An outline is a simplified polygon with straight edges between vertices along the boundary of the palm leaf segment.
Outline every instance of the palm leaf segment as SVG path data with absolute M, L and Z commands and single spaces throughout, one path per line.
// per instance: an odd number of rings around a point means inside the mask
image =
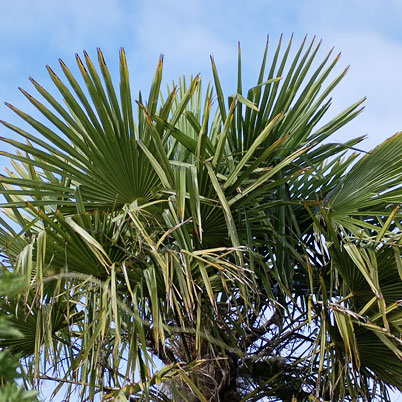
M 14 315 L 15 325 L 27 332 L 24 339 L 3 339 L 2 346 L 24 354 L 32 379 L 55 379 L 61 384 L 80 385 L 83 397 L 102 392 L 106 398 L 142 398 L 154 400 L 224 398 L 235 388 L 240 401 L 284 397 L 336 399 L 364 396 L 377 387 L 386 398 L 384 383 L 402 389 L 400 301 L 402 295 L 399 215 L 402 137 L 397 134 L 352 166 L 359 154 L 343 155 L 363 138 L 336 145 L 326 139 L 360 112 L 362 99 L 322 126 L 318 125 L 330 105 L 329 94 L 347 72 L 326 83 L 339 58 L 329 55 L 319 64 L 315 59 L 319 48 L 314 42 L 304 42 L 290 61 L 291 41 L 282 53 L 280 40 L 267 72 L 268 43 L 256 86 L 243 93 L 240 50 L 237 93 L 229 97 L 226 105 L 214 59 L 211 64 L 215 83 L 203 93 L 200 76 L 168 89 L 166 98 L 161 95 L 162 62 L 160 58 L 147 102 L 139 93 L 135 117 L 124 50 L 120 51 L 120 85 L 116 91 L 100 50 L 98 71 L 87 54 L 76 59 L 84 84 L 80 85 L 61 60 L 65 83 L 48 67 L 49 73 L 63 100 L 63 105 L 32 78 L 31 82 L 49 106 L 21 90 L 51 125 L 45 124 L 8 105 L 34 129 L 35 134 L 2 122 L 27 142 L 2 138 L 20 151 L 15 154 L 0 152 L 11 159 L 13 168 L 0 177 L 0 186 L 7 218 L 0 220 L 0 246 L 5 258 L 2 268 L 5 276 L 9 270 L 23 277 L 20 295 L 1 299 L 1 314 Z M 153 368 L 153 353 L 164 363 L 164 369 Z M 45 371 L 51 366 L 56 367 L 52 378 Z

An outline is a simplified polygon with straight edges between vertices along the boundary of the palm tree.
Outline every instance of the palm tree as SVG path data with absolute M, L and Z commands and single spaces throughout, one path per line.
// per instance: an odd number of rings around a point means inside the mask
M 120 51 L 120 83 L 116 90 L 100 50 L 98 71 L 87 54 L 76 60 L 83 79 L 80 84 L 60 59 L 65 82 L 47 67 L 63 103 L 31 78 L 47 107 L 21 88 L 22 93 L 44 115 L 44 123 L 9 105 L 32 129 L 32 133 L 2 122 L 26 141 L 1 138 L 19 150 L 15 154 L 0 152 L 11 160 L 12 167 L 0 179 L 6 217 L 0 219 L 0 247 L 3 258 L 1 277 L 19 289 L 10 295 L 2 291 L 0 315 L 7 315 L 24 337 L 2 336 L 0 344 L 9 354 L 22 356 L 20 365 L 33 385 L 53 380 L 55 393 L 79 391 L 79 400 L 160 401 L 288 401 L 389 400 L 389 389 L 402 389 L 401 301 L 402 297 L 401 221 L 402 134 L 398 133 L 364 156 L 356 147 L 363 137 L 341 143 L 332 143 L 327 138 L 359 114 L 363 98 L 329 121 L 321 123 L 331 104 L 330 94 L 347 72 L 347 68 L 329 84 L 327 80 L 340 58 L 329 53 L 320 63 L 316 61 L 320 43 L 304 41 L 290 58 L 292 39 L 283 51 L 281 38 L 268 64 L 268 42 L 256 85 L 244 93 L 241 72 L 241 54 L 239 48 L 237 92 L 225 101 L 215 61 L 211 58 L 214 83 L 203 90 L 200 76 L 184 79 L 163 93 L 161 87 L 163 59 L 159 59 L 148 99 L 139 94 L 135 105 L 132 100 L 125 54 Z

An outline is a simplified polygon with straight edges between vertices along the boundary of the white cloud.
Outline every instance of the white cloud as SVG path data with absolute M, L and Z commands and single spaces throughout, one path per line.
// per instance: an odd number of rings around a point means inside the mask
M 402 129 L 400 94 L 402 93 L 402 77 L 400 67 L 402 63 L 402 44 L 394 43 L 375 33 L 351 34 L 336 32 L 331 35 L 332 40 L 342 51 L 344 62 L 351 63 L 351 68 L 345 81 L 340 87 L 336 94 L 334 105 L 338 107 L 346 100 L 349 104 L 363 96 L 367 96 L 366 109 L 356 122 L 349 125 L 347 136 L 352 136 L 363 134 L 369 134 L 365 149 L 372 148 L 380 142 Z
M 402 78 L 400 66 L 402 62 L 402 38 L 399 26 L 402 15 L 402 3 L 395 0 L 385 2 L 378 0 L 358 0 L 350 1 L 342 0 L 335 2 L 324 2 L 317 0 L 311 0 L 299 11 L 300 26 L 323 37 L 325 44 L 334 45 L 338 51 L 342 52 L 341 64 L 346 65 L 350 64 L 351 68 L 346 77 L 334 93 L 333 110 L 345 107 L 363 96 L 367 96 L 366 109 L 356 120 L 348 124 L 341 132 L 334 135 L 334 139 L 341 141 L 361 135 L 368 134 L 368 138 L 364 143 L 363 149 L 369 150 L 398 131 L 402 129 L 400 98 L 402 91 Z

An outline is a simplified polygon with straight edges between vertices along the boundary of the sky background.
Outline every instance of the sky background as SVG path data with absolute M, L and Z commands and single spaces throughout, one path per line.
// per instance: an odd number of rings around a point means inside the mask
M 270 35 L 272 51 L 281 33 L 287 41 L 293 32 L 295 48 L 300 44 L 304 36 L 322 38 L 321 59 L 333 47 L 342 54 L 338 71 L 351 64 L 347 76 L 333 94 L 334 98 L 330 114 L 337 114 L 360 98 L 367 96 L 366 109 L 358 118 L 333 136 L 333 140 L 340 141 L 367 134 L 368 138 L 361 147 L 368 151 L 402 128 L 401 104 L 402 84 L 402 2 L 398 0 L 304 0 L 250 0 L 246 1 L 234 0 L 80 0 L 59 1 L 55 0 L 2 0 L 0 17 L 0 119 L 23 126 L 3 102 L 9 102 L 26 111 L 35 114 L 28 102 L 18 90 L 19 85 L 30 92 L 35 93 L 27 78 L 31 76 L 53 93 L 52 84 L 44 66 L 48 64 L 59 74 L 58 57 L 76 72 L 74 54 L 85 49 L 95 60 L 97 46 L 102 49 L 108 66 L 117 81 L 119 47 L 125 48 L 134 89 L 148 91 L 159 55 L 164 54 L 164 80 L 166 84 L 182 75 L 199 74 L 207 81 L 211 79 L 209 55 L 213 54 L 222 79 L 224 93 L 228 95 L 235 93 L 237 53 L 237 41 L 241 42 L 245 84 L 252 86 L 256 81 L 267 36 Z M 0 136 L 13 137 L 12 133 L 0 127 Z M 8 162 L 0 158 L 0 168 Z M 394 400 L 402 401 L 402 396 L 395 395 Z M 0 143 L 0 150 L 6 150 L 5 145 Z

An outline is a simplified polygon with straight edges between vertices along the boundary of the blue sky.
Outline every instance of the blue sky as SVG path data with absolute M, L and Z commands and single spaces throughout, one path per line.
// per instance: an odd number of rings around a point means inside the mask
M 369 150 L 402 128 L 402 120 L 400 96 L 402 92 L 402 2 L 398 0 L 338 0 L 334 1 L 314 0 L 247 0 L 131 0 L 80 0 L 59 1 L 55 0 L 14 0 L 3 2 L 0 17 L 0 119 L 19 125 L 18 119 L 2 104 L 7 101 L 26 111 L 33 110 L 18 89 L 19 85 L 34 93 L 28 79 L 30 75 L 48 89 L 53 88 L 44 65 L 49 64 L 59 73 L 58 58 L 62 58 L 69 67 L 75 65 L 74 54 L 85 49 L 95 58 L 96 46 L 102 49 L 109 67 L 117 78 L 118 52 L 120 47 L 125 47 L 134 88 L 148 90 L 159 54 L 165 54 L 165 84 L 183 74 L 200 73 L 207 80 L 211 79 L 209 55 L 213 54 L 223 80 L 224 91 L 228 94 L 235 92 L 237 43 L 241 41 L 246 83 L 254 84 L 268 33 L 274 45 L 282 32 L 287 40 L 293 31 L 296 44 L 301 42 L 305 34 L 323 39 L 322 56 L 334 46 L 337 52 L 342 52 L 341 67 L 352 66 L 341 86 L 334 92 L 333 113 L 339 112 L 363 96 L 367 96 L 366 109 L 355 121 L 334 136 L 334 140 L 343 141 L 347 138 L 367 134 L 369 138 L 362 147 Z M 0 136 L 13 136 L 4 128 L 0 128 Z M 0 160 L 0 166 L 5 164 L 6 160 Z M 0 142 L 0 150 L 5 148 Z

